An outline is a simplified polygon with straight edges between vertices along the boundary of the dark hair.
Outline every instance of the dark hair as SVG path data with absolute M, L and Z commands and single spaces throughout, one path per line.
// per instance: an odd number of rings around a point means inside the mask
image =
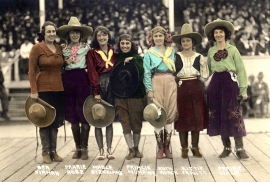
M 211 41 L 216 42 L 215 38 L 214 37 L 214 31 L 218 29 L 224 31 L 225 35 L 225 41 L 232 39 L 231 38 L 231 31 L 230 31 L 224 26 L 218 26 L 214 28 L 213 29 L 210 33 L 209 32 L 208 39 Z
M 120 43 L 122 40 L 126 40 L 131 42 L 131 48 L 130 52 L 137 54 L 138 54 L 138 49 L 136 45 L 133 41 L 132 37 L 128 34 L 122 34 L 121 36 L 120 34 L 117 44 L 117 48 L 116 52 L 121 53 L 122 53 L 122 51 L 120 47 Z
M 71 41 L 71 40 L 69 35 L 71 31 L 78 32 L 80 33 L 80 37 L 79 42 L 81 42 L 83 35 L 82 31 L 77 29 L 74 29 L 70 30 L 67 34 L 67 41 L 68 45 Z
M 42 42 L 44 39 L 45 34 L 45 30 L 46 26 L 51 26 L 49 25 L 54 26 L 55 30 L 57 30 L 57 26 L 52 22 L 51 21 L 47 21 L 42 25 L 41 30 L 38 34 L 37 32 L 38 38 L 36 39 L 40 42 Z
M 103 26 L 98 26 L 95 30 L 93 34 L 93 39 L 90 45 L 92 48 L 98 46 L 99 44 L 97 40 L 97 33 L 100 32 L 104 33 L 104 34 L 108 35 L 108 44 L 112 44 L 112 40 L 109 29 Z

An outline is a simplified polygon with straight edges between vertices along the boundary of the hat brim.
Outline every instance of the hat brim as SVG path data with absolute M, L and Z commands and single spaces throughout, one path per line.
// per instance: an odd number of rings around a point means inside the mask
M 153 103 L 159 107 L 160 109 L 161 107 L 161 114 L 159 118 L 154 120 L 148 120 L 148 121 L 152 126 L 157 128 L 161 128 L 165 126 L 167 122 L 167 113 L 163 106 L 156 100 L 153 97 Z
M 83 106 L 83 110 L 84 116 L 88 123 L 93 126 L 99 128 L 105 127 L 109 125 L 114 121 L 115 115 L 115 109 L 112 105 L 108 103 L 103 100 L 100 101 L 102 102 L 98 102 L 95 100 L 93 95 L 91 95 L 86 98 L 86 99 Z M 96 104 L 101 104 L 105 107 L 106 111 L 106 115 L 105 115 L 104 119 L 95 120 L 93 117 L 92 112 L 92 107 Z
M 51 125 L 54 120 L 56 116 L 56 112 L 55 108 L 43 100 L 39 98 L 38 97 L 36 101 L 29 96 L 26 101 L 25 106 L 25 113 L 29 121 L 33 124 L 38 127 L 46 127 L 50 125 Z M 35 103 L 39 103 L 40 104 L 45 108 L 46 112 L 46 116 L 44 118 L 40 119 L 36 119 L 32 118 L 29 112 L 29 108 Z
M 83 35 L 81 39 L 83 40 L 88 38 L 93 32 L 93 29 L 91 27 L 87 26 L 80 26 L 68 25 L 64 25 L 60 27 L 57 30 L 57 34 L 61 39 L 66 40 L 67 40 L 68 31 L 69 33 L 72 30 L 76 30 L 74 29 L 78 30 L 82 31 L 82 33 Z
M 181 42 L 180 42 L 182 38 L 187 37 L 191 38 L 195 40 L 195 42 L 194 46 L 196 46 L 200 44 L 201 44 L 202 40 L 202 38 L 201 34 L 197 33 L 198 32 L 195 32 L 191 33 L 178 35 L 174 35 L 172 38 L 173 42 L 181 45 Z
M 232 36 L 234 33 L 234 27 L 232 23 L 228 21 L 224 20 L 216 20 L 214 21 L 209 23 L 205 26 L 204 31 L 205 35 L 208 36 L 215 27 L 219 26 L 223 26 L 227 28 L 231 33 Z
M 126 98 L 132 96 L 136 91 L 138 87 L 139 81 L 139 73 L 137 68 L 135 64 L 131 62 L 124 65 L 124 62 L 120 62 L 122 63 L 118 63 L 113 69 L 110 76 L 110 85 L 113 93 L 117 96 Z

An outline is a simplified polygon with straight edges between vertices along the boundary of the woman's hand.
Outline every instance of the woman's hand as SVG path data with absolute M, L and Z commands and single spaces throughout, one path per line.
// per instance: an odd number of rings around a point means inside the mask
M 154 97 L 154 92 L 153 91 L 149 91 L 147 94 L 147 97 L 152 101 Z
M 30 96 L 33 100 L 37 100 L 38 96 L 38 93 L 33 94 L 32 92 L 30 95 Z
M 132 57 L 127 57 L 124 62 L 124 66 L 126 63 L 130 63 L 128 62 L 134 58 Z
M 243 94 L 245 95 L 242 95 L 243 99 L 244 100 L 248 99 L 248 95 L 247 94 Z
M 73 62 L 72 61 L 71 57 L 66 57 L 65 60 L 66 64 L 69 65 Z
M 95 95 L 94 99 L 98 102 L 102 101 L 101 100 L 101 96 L 99 95 Z

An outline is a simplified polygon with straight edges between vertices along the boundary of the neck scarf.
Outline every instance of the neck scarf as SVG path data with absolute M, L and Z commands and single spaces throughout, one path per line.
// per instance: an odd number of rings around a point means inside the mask
M 101 57 L 105 63 L 105 67 L 108 68 L 109 66 L 113 67 L 114 64 L 110 61 L 113 55 L 113 52 L 111 48 L 108 53 L 108 58 L 102 50 L 95 50 Z
M 165 52 L 165 55 L 164 56 L 160 53 L 153 50 L 152 48 L 148 50 L 151 53 L 158 57 L 163 59 L 164 64 L 168 67 L 169 70 L 175 72 L 176 70 L 174 61 L 169 58 L 169 56 L 170 56 L 172 52 L 172 48 L 170 47 L 168 47 Z

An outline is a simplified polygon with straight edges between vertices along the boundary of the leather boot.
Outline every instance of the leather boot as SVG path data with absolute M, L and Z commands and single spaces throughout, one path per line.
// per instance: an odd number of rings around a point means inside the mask
M 72 154 L 72 159 L 79 159 L 81 156 L 81 145 L 80 141 L 81 143 L 80 134 L 80 128 L 79 124 L 71 124 L 71 128 L 73 136 L 74 141 L 76 146 L 76 149 L 73 155 Z
M 192 131 L 191 134 L 192 146 L 191 150 L 193 154 L 193 156 L 200 158 L 202 158 L 202 154 L 201 154 L 198 146 L 199 140 L 199 132 L 196 132 Z
M 232 152 L 231 148 L 231 144 L 230 139 L 229 137 L 225 137 L 221 136 L 221 139 L 224 147 L 223 151 L 219 156 L 219 158 L 224 158 L 228 156 L 230 156 L 228 155 Z
M 130 148 L 129 151 L 129 153 L 126 157 L 127 160 L 129 160 L 133 158 L 134 158 L 135 154 L 135 152 L 134 148 Z
M 81 124 L 81 135 L 80 133 L 81 142 L 80 140 L 81 146 L 81 159 L 83 160 L 87 160 L 88 158 L 88 142 L 89 138 L 90 126 L 89 124 Z
M 172 159 L 172 157 L 173 159 L 172 154 L 170 150 L 170 146 L 171 132 L 169 134 L 168 132 L 165 128 L 164 130 L 164 144 L 165 154 L 167 158 Z
M 133 134 L 133 140 L 135 153 L 135 157 L 140 158 L 144 157 L 143 156 L 143 154 L 139 151 L 138 147 L 140 140 L 141 135 L 139 134 Z
M 39 133 L 40 133 L 40 137 L 42 146 L 42 150 L 43 152 L 42 151 L 43 161 L 44 163 L 49 164 L 51 163 L 50 152 L 49 132 L 48 128 L 40 128 Z
M 236 154 L 239 160 L 240 159 L 246 159 L 250 157 L 246 154 L 246 153 L 243 147 L 243 137 L 234 137 L 235 141 L 235 147 L 236 145 L 235 150 Z
M 57 154 L 56 149 L 57 143 L 57 139 L 58 129 L 56 128 L 51 128 L 51 151 L 52 149 L 51 157 L 53 161 L 58 162 L 62 162 L 63 160 L 63 158 L 62 158 Z
M 182 152 L 181 157 L 185 159 L 188 158 L 188 132 L 179 132 L 180 143 L 182 148 Z
M 164 158 L 163 157 L 164 150 L 163 139 L 163 131 L 162 129 L 159 133 L 159 134 L 154 131 L 156 138 L 157 142 L 158 150 L 156 157 L 158 159 Z

